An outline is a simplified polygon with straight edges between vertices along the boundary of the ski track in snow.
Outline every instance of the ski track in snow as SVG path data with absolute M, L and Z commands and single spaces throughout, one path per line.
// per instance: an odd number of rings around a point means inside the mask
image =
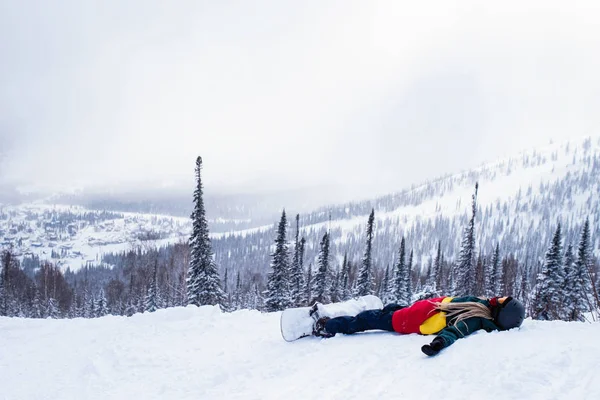
M 138 314 L 130 318 L 110 316 L 96 319 L 44 320 L 0 317 L 0 398 L 13 400 L 30 399 L 296 399 L 492 399 L 600 399 L 600 380 L 596 378 L 600 355 L 600 323 L 580 323 L 525 321 L 520 330 L 505 332 L 478 332 L 458 341 L 435 357 L 429 358 L 419 350 L 422 345 L 430 342 L 433 336 L 405 335 L 379 331 L 337 336 L 331 339 L 307 338 L 287 344 L 280 336 L 279 313 L 261 313 L 257 311 L 244 310 L 222 314 L 218 308 L 189 306 L 156 311 L 152 314 Z

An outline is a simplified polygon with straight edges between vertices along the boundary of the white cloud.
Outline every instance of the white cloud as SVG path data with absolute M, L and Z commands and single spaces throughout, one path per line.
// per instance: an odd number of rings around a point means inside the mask
M 95 4 L 62 1 L 63 5 L 8 3 L 0 10 L 0 47 L 8 62 L 0 67 L 0 121 L 7 121 L 16 144 L 4 178 L 70 185 L 76 183 L 101 184 L 134 182 L 190 182 L 195 156 L 204 156 L 206 183 L 223 188 L 266 189 L 302 184 L 332 183 L 391 190 L 554 139 L 598 133 L 600 96 L 598 7 L 595 2 L 504 2 L 495 4 L 478 2 L 299 2 L 104 2 Z

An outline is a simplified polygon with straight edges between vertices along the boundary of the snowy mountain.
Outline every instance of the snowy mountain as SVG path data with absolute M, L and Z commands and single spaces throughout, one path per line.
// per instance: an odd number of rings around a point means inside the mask
M 424 268 L 434 255 L 439 240 L 445 259 L 456 259 L 464 230 L 471 212 L 471 197 L 474 193 L 475 183 L 480 183 L 477 199 L 478 207 L 475 228 L 478 251 L 490 256 L 497 242 L 503 255 L 510 253 L 521 260 L 532 265 L 542 259 L 558 222 L 561 222 L 566 242 L 576 244 L 585 218 L 589 216 L 592 229 L 592 244 L 597 255 L 599 247 L 600 219 L 600 137 L 550 145 L 462 172 L 425 183 L 394 194 L 367 201 L 328 206 L 311 213 L 300 215 L 301 235 L 307 239 L 307 263 L 316 261 L 319 241 L 327 229 L 331 229 L 332 251 L 339 263 L 345 252 L 356 263 L 363 255 L 367 219 L 371 209 L 375 210 L 376 229 L 373 251 L 375 263 L 381 269 L 394 262 L 402 236 L 406 237 L 407 248 L 414 252 L 416 262 Z M 250 273 L 264 273 L 270 261 L 271 246 L 275 237 L 276 220 L 271 225 L 255 229 L 214 235 L 216 259 L 222 269 L 234 270 L 242 264 Z M 295 210 L 286 210 L 290 222 Z M 290 226 L 290 239 L 296 226 Z
M 527 319 L 519 329 L 506 332 L 478 332 L 458 341 L 435 357 L 429 358 L 420 351 L 421 345 L 431 342 L 432 336 L 404 335 L 380 331 L 338 336 L 329 339 L 307 338 L 291 343 L 282 340 L 279 329 L 279 312 L 269 313 L 247 310 L 225 313 L 212 306 L 188 306 L 125 317 L 108 316 L 95 319 L 78 318 L 69 320 L 29 319 L 0 317 L 0 377 L 2 398 L 14 400 L 47 399 L 145 399 L 211 400 L 216 399 L 436 399 L 455 400 L 484 399 L 488 400 L 527 399 L 600 399 L 600 382 L 597 378 L 597 368 L 600 357 L 600 324 L 534 321 Z
M 598 178 L 600 174 L 600 137 L 551 145 L 478 167 L 471 170 L 447 176 L 392 194 L 369 201 L 333 205 L 300 215 L 301 235 L 306 238 L 306 265 L 316 260 L 319 241 L 327 229 L 331 230 L 332 245 L 331 252 L 339 263 L 345 252 L 355 263 L 362 257 L 367 217 L 373 207 L 375 211 L 376 229 L 373 252 L 376 267 L 380 270 L 394 262 L 402 235 L 406 237 L 407 248 L 414 252 L 416 263 L 424 268 L 434 255 L 439 240 L 445 259 L 455 259 L 459 251 L 462 233 L 467 224 L 475 182 L 479 183 L 476 229 L 477 248 L 488 256 L 499 241 L 502 254 L 512 253 L 521 260 L 535 265 L 543 256 L 558 221 L 560 221 L 568 242 L 575 244 L 585 217 L 589 217 L 592 229 L 592 243 L 597 254 L 599 246 L 600 197 Z M 188 239 L 190 231 L 190 217 L 135 213 L 50 204 L 28 203 L 16 206 L 0 205 L 0 246 L 14 245 L 20 255 L 37 254 L 61 265 L 75 270 L 82 265 L 101 263 L 103 254 L 125 250 L 135 246 L 171 243 Z M 248 277 L 256 274 L 264 276 L 268 269 L 277 219 L 266 224 L 263 218 L 235 218 L 252 214 L 250 204 L 239 204 L 231 215 L 226 212 L 229 206 L 222 208 L 217 216 L 208 214 L 216 259 L 221 272 L 229 268 L 231 280 L 239 269 Z M 295 209 L 286 209 L 290 226 L 288 238 L 292 238 Z M 226 226 L 243 226 L 249 229 L 222 231 Z M 273 210 L 274 215 L 282 210 Z

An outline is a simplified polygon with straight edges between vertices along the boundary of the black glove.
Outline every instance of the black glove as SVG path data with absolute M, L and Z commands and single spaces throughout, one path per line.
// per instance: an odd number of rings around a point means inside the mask
M 421 349 L 423 353 L 424 353 L 429 356 L 433 356 L 438 354 L 445 346 L 445 344 L 444 339 L 440 337 L 435 337 L 431 343 L 427 345 L 423 345 Z

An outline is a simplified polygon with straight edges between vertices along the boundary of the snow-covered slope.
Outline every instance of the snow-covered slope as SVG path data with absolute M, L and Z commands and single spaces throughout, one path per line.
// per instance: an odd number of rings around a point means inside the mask
M 577 244 L 583 223 L 589 216 L 595 253 L 600 255 L 600 180 L 600 136 L 542 147 L 472 169 L 418 185 L 400 192 L 368 201 L 328 206 L 309 214 L 300 214 L 301 233 L 307 240 L 307 261 L 315 263 L 320 239 L 327 229 L 331 229 L 332 247 L 331 253 L 340 261 L 345 252 L 355 261 L 359 261 L 364 250 L 365 231 L 369 213 L 374 209 L 376 223 L 373 253 L 376 266 L 382 268 L 394 262 L 402 236 L 406 236 L 407 249 L 413 250 L 417 264 L 423 267 L 434 255 L 440 240 L 444 258 L 450 260 L 456 259 L 460 248 L 463 231 L 471 214 L 471 197 L 478 181 L 478 210 L 475 229 L 478 252 L 489 256 L 498 242 L 503 255 L 511 253 L 521 261 L 533 265 L 542 259 L 559 221 L 567 243 Z M 254 231 L 247 230 L 219 236 L 215 245 L 218 264 L 224 269 L 235 270 L 240 265 L 249 265 L 256 273 L 269 264 L 271 245 L 275 237 L 276 220 L 271 228 Z M 287 210 L 291 227 L 290 238 L 294 227 L 293 210 Z M 399 175 L 411 171 L 398 171 Z
M 526 321 L 520 329 L 508 332 L 479 332 L 460 340 L 436 357 L 428 358 L 419 349 L 433 337 L 374 331 L 325 339 L 307 338 L 291 343 L 283 342 L 279 330 L 279 314 L 245 310 L 222 314 L 217 307 L 189 307 L 160 310 L 151 314 L 137 314 L 130 318 L 109 316 L 97 319 L 51 320 L 0 318 L 0 397 L 11 400 L 56 399 L 66 400 L 155 399 L 199 400 L 204 399 L 432 399 L 436 400 L 499 399 L 600 399 L 600 386 L 597 371 L 600 354 L 600 324 Z

